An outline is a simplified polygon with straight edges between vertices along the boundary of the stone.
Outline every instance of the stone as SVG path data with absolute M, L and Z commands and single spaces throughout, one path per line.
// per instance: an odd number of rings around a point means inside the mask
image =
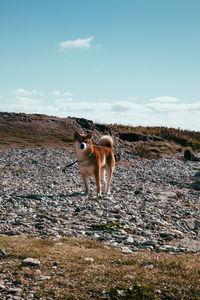
M 94 259 L 92 258 L 84 258 L 85 261 L 94 262 Z
M 199 161 L 199 158 L 198 157 L 194 155 L 190 149 L 186 149 L 184 152 L 184 158 L 185 160 L 194 161 Z
M 157 241 L 155 240 L 148 240 L 144 242 L 141 244 L 142 247 L 146 247 L 151 246 L 155 248 L 157 245 Z
M 27 259 L 23 259 L 22 262 L 22 266 L 39 266 L 40 265 L 40 261 L 38 259 L 32 258 L 25 258 Z
M 62 246 L 64 244 L 60 242 L 57 243 L 55 243 L 55 246 Z
M 184 233 L 179 230 L 173 230 L 173 234 L 175 238 L 182 239 L 184 238 Z
M 158 265 L 152 262 L 143 262 L 145 263 L 141 263 L 140 266 L 140 267 L 144 267 L 150 269 L 152 269 L 158 267 Z
M 7 254 L 5 250 L 1 250 L 0 248 L 0 258 L 2 258 L 6 256 L 7 256 Z
M 159 246 L 159 250 L 163 252 L 169 252 L 173 251 L 173 253 L 176 249 L 176 248 L 170 245 L 164 245 L 160 247 Z
M 123 254 L 131 254 L 132 252 L 132 250 L 130 248 L 126 247 L 122 247 L 121 250 Z
M 167 231 L 163 231 L 159 232 L 159 235 L 165 240 L 166 240 L 170 241 L 174 239 L 174 235 L 171 233 Z
M 200 230 L 200 221 L 198 220 L 194 220 L 194 230 Z
M 40 276 L 38 279 L 38 281 L 42 281 L 51 279 L 51 277 L 49 276 Z
M 129 235 L 125 241 L 126 244 L 133 244 L 134 240 L 131 236 L 130 237 Z
M 7 290 L 5 285 L 3 281 L 0 281 L 0 291 L 4 291 Z
M 150 238 L 152 235 L 153 234 L 149 231 L 142 231 L 141 234 L 141 236 Z
M 96 190 L 94 180 L 89 181 L 91 196 L 87 198 L 83 193 L 84 189 L 81 176 L 77 165 L 67 169 L 67 173 L 63 174 L 62 169 L 69 162 L 73 162 L 75 158 L 73 151 L 69 149 L 19 149 L 13 148 L 1 152 L 0 169 L 5 171 L 1 173 L 0 218 L 0 234 L 15 235 L 30 235 L 50 239 L 59 247 L 62 236 L 82 238 L 81 237 L 94 239 L 105 242 L 117 248 L 128 247 L 131 251 L 149 249 L 156 251 L 161 247 L 168 244 L 173 238 L 173 244 L 176 249 L 180 238 L 183 242 L 183 252 L 192 251 L 200 251 L 199 218 L 199 190 L 194 189 L 190 178 L 195 175 L 200 167 L 198 160 L 195 164 L 191 161 L 184 162 L 180 155 L 163 156 L 159 160 L 149 159 L 141 160 L 137 157 L 133 157 L 133 149 L 129 153 L 119 138 L 115 139 L 117 150 L 120 154 L 120 160 L 126 164 L 117 164 L 113 176 L 111 186 L 111 196 L 107 197 L 103 192 L 100 200 L 95 198 Z M 90 225 L 100 224 L 98 231 Z M 0 252 L 0 259 L 4 259 L 4 253 Z M 100 226 L 103 224 L 111 224 L 108 226 Z M 98 136 L 94 133 L 96 140 Z
M 13 295 L 20 296 L 22 292 L 22 289 L 20 288 L 10 288 L 8 289 L 8 293 L 9 293 Z

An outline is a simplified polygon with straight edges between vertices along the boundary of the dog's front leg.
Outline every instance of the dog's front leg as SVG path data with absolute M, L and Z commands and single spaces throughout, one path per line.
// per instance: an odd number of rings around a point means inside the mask
M 85 193 L 87 196 L 88 193 L 88 189 L 89 191 L 88 186 L 88 179 L 86 175 L 84 174 L 82 174 L 83 179 L 85 187 Z
M 97 197 L 100 197 L 101 196 L 101 192 L 100 177 L 100 169 L 97 169 L 94 174 L 95 179 L 96 183 L 97 193 Z

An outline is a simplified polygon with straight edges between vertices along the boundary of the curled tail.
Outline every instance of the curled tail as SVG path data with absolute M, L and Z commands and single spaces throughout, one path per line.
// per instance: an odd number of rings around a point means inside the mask
M 111 136 L 105 135 L 106 136 L 102 136 L 99 141 L 99 145 L 101 146 L 105 146 L 111 148 L 113 148 L 113 140 Z

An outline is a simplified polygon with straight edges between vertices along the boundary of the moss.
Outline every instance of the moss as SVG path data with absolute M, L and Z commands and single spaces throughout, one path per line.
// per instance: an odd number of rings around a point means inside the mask
M 118 223 L 112 222 L 107 222 L 109 223 L 101 224 L 93 224 L 91 225 L 92 229 L 101 231 L 106 230 L 110 232 L 111 232 L 119 230 L 123 230 L 127 232 L 128 233 L 132 233 L 132 230 L 124 227 L 124 226 Z
M 111 289 L 109 293 L 109 295 L 112 300 L 123 299 L 127 299 L 142 300 L 140 299 L 147 300 L 151 300 L 155 299 L 155 294 L 152 288 L 145 286 L 139 285 L 136 283 L 130 288 L 126 288 L 119 286 L 112 288 Z
M 194 152 L 200 152 L 200 141 L 196 140 L 188 140 L 186 144 L 186 146 L 191 147 Z

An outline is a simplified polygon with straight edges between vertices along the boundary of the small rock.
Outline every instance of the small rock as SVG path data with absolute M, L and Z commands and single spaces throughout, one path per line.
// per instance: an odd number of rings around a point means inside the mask
M 184 237 L 184 235 L 181 231 L 177 230 L 173 230 L 173 233 L 176 238 L 183 239 Z
M 141 267 L 145 267 L 151 269 L 152 267 L 152 269 L 157 267 L 158 265 L 152 262 L 143 262 L 145 263 L 141 263 L 140 266 Z
M 130 236 L 129 235 L 125 241 L 126 244 L 132 244 L 134 241 L 134 239 Z
M 0 248 L 0 258 L 5 257 L 7 254 L 5 250 L 1 250 Z
M 34 293 L 30 293 L 27 295 L 27 299 L 34 299 L 35 296 Z
M 122 253 L 127 254 L 133 253 L 132 252 L 132 250 L 130 248 L 126 247 L 122 247 L 121 249 Z
M 194 223 L 194 230 L 199 230 L 200 228 L 200 221 L 199 220 L 195 220 Z
M 148 240 L 144 242 L 140 245 L 143 247 L 153 246 L 154 248 L 157 247 L 157 241 L 155 240 Z
M 164 240 L 168 240 L 169 241 L 174 239 L 174 238 L 173 234 L 167 231 L 161 231 L 163 232 L 159 232 L 160 237 L 164 239 Z
M 141 236 L 150 238 L 152 235 L 150 231 L 142 231 L 141 234 Z
M 94 240 L 95 239 L 99 239 L 101 236 L 99 234 L 95 233 L 93 235 Z
M 22 289 L 20 288 L 10 288 L 9 290 L 8 288 L 8 293 L 18 296 L 20 296 L 22 292 Z
M 4 282 L 0 281 L 0 291 L 2 291 L 6 290 L 6 285 L 5 287 Z
M 53 244 L 56 246 L 62 246 L 64 244 L 60 242 Z
M 85 261 L 94 262 L 94 259 L 92 258 L 84 258 Z
M 177 249 L 170 245 L 164 245 L 160 247 L 159 250 L 163 252 L 170 252 L 171 251 L 173 252 Z
M 23 260 L 22 263 L 23 266 L 36 266 L 40 265 L 40 261 L 38 259 L 32 258 L 27 258 Z
M 52 277 L 48 276 L 40 276 L 38 279 L 38 281 L 41 281 L 48 280 Z
M 136 190 L 134 193 L 136 194 L 134 195 L 138 195 L 142 192 L 140 190 Z

